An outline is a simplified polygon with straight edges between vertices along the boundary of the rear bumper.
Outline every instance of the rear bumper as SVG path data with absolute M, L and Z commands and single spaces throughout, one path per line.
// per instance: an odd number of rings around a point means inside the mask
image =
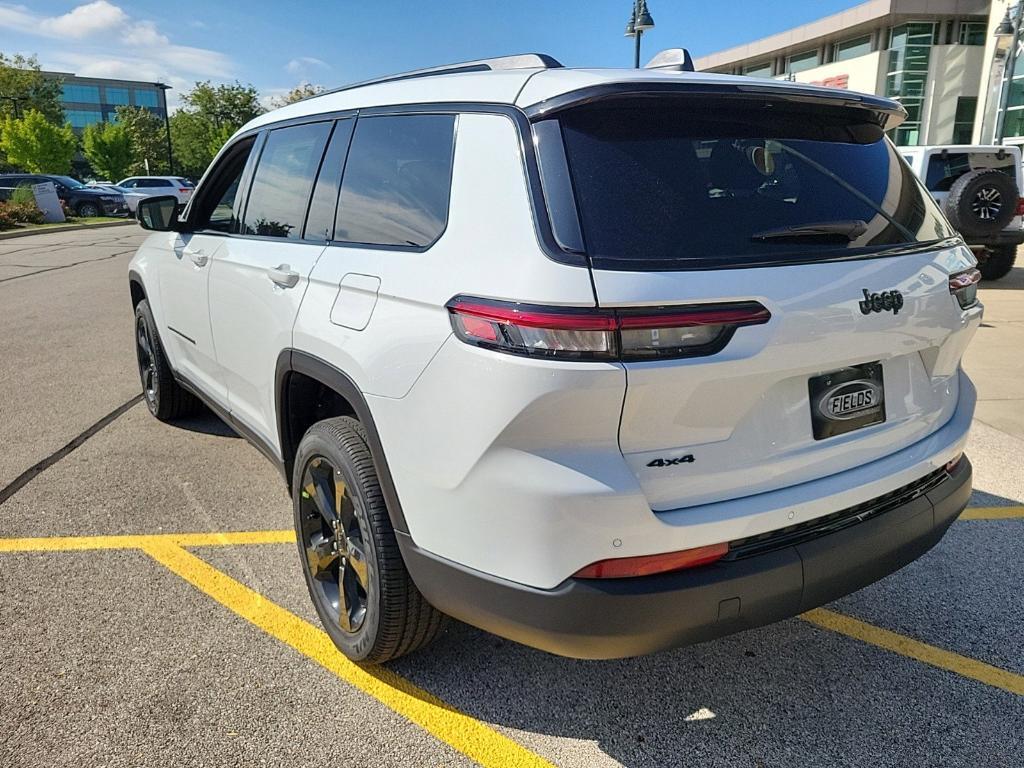
M 756 548 L 757 554 L 667 575 L 602 581 L 569 579 L 551 591 L 536 589 L 474 571 L 420 550 L 405 534 L 398 537 L 409 572 L 422 593 L 438 609 L 458 619 L 504 637 L 560 655 L 598 659 L 634 656 L 696 643 L 787 618 L 857 590 L 903 567 L 933 547 L 969 502 L 973 471 L 965 456 L 951 474 L 894 499 L 891 494 L 847 510 L 845 527 L 812 537 L 784 539 L 780 545 Z

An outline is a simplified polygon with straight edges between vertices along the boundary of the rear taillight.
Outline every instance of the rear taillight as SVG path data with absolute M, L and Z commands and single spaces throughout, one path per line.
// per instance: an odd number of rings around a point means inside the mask
M 709 355 L 721 351 L 739 326 L 766 324 L 772 315 L 758 302 L 681 306 L 651 310 L 617 310 L 550 308 L 461 297 L 457 297 L 448 303 L 453 331 L 466 343 L 508 353 L 561 359 L 633 362 L 637 361 Z
M 190 192 L 190 189 L 186 188 L 179 188 L 178 192 L 179 191 L 181 193 L 186 193 Z
M 974 306 L 977 302 L 977 286 L 981 279 L 981 273 L 977 268 L 972 269 L 949 276 L 949 289 L 951 294 L 955 296 L 961 308 L 966 309 Z
M 1024 216 L 1024 198 L 1018 198 L 1017 203 L 1015 210 L 1015 216 Z
M 596 579 L 637 577 L 671 572 L 706 565 L 719 560 L 729 553 L 728 543 L 722 543 L 685 550 L 646 556 L 618 558 L 604 560 L 593 563 L 581 569 L 574 574 L 574 578 Z

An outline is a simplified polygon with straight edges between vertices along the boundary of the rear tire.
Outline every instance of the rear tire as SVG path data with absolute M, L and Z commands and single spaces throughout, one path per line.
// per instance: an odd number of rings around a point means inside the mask
M 421 648 L 435 638 L 443 626 L 444 617 L 423 598 L 405 568 L 362 425 L 350 417 L 338 417 L 317 422 L 306 433 L 298 448 L 293 473 L 293 503 L 296 533 L 302 569 L 317 614 L 332 641 L 350 660 L 383 663 Z
M 987 248 L 984 257 L 979 260 L 978 267 L 983 279 L 988 281 L 997 280 L 1007 275 L 1014 266 L 1018 246 L 1012 245 Z
M 198 399 L 181 387 L 175 379 L 166 357 L 156 330 L 156 325 L 147 300 L 143 299 L 135 308 L 136 352 L 144 399 L 151 413 L 160 421 L 169 421 L 194 414 L 201 407 Z

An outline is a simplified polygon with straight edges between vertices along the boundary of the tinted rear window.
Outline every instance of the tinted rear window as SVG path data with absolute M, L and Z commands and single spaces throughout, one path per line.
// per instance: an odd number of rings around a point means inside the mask
M 679 99 L 653 104 L 650 100 L 576 109 L 560 118 L 586 249 L 598 268 L 693 268 L 826 258 L 901 245 L 950 237 L 952 233 L 932 201 L 876 125 L 856 122 L 855 112 L 758 102 L 743 106 L 721 100 L 705 102 Z M 763 237 L 783 228 L 862 221 L 867 228 L 852 240 L 834 233 L 805 237 Z
M 926 175 L 926 185 L 929 190 L 935 192 L 948 192 L 956 180 L 970 171 L 984 169 L 994 169 L 1002 171 L 1015 179 L 1015 159 L 1013 155 L 1005 153 L 1000 158 L 999 153 L 961 152 L 948 152 L 930 155 Z

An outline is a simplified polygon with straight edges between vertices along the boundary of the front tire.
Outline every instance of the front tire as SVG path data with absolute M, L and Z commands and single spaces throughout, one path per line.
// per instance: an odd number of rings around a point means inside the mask
M 429 643 L 440 631 L 444 617 L 423 598 L 409 576 L 401 556 L 362 425 L 350 417 L 338 417 L 315 423 L 306 433 L 299 446 L 294 467 L 293 484 L 294 518 L 301 564 L 314 607 L 331 640 L 350 660 L 380 663 L 402 656 Z
M 85 218 L 97 217 L 101 215 L 99 207 L 94 203 L 89 202 L 79 203 L 76 210 L 79 216 Z
M 1017 250 L 1017 245 L 1009 245 L 987 248 L 984 257 L 979 259 L 978 268 L 984 280 L 988 281 L 997 280 L 1006 276 L 1014 266 Z
M 193 395 L 181 388 L 174 376 L 166 357 L 156 330 L 156 324 L 147 300 L 143 299 L 136 307 L 135 318 L 135 335 L 137 360 L 144 399 L 151 413 L 162 422 L 194 414 L 199 408 L 199 402 Z

